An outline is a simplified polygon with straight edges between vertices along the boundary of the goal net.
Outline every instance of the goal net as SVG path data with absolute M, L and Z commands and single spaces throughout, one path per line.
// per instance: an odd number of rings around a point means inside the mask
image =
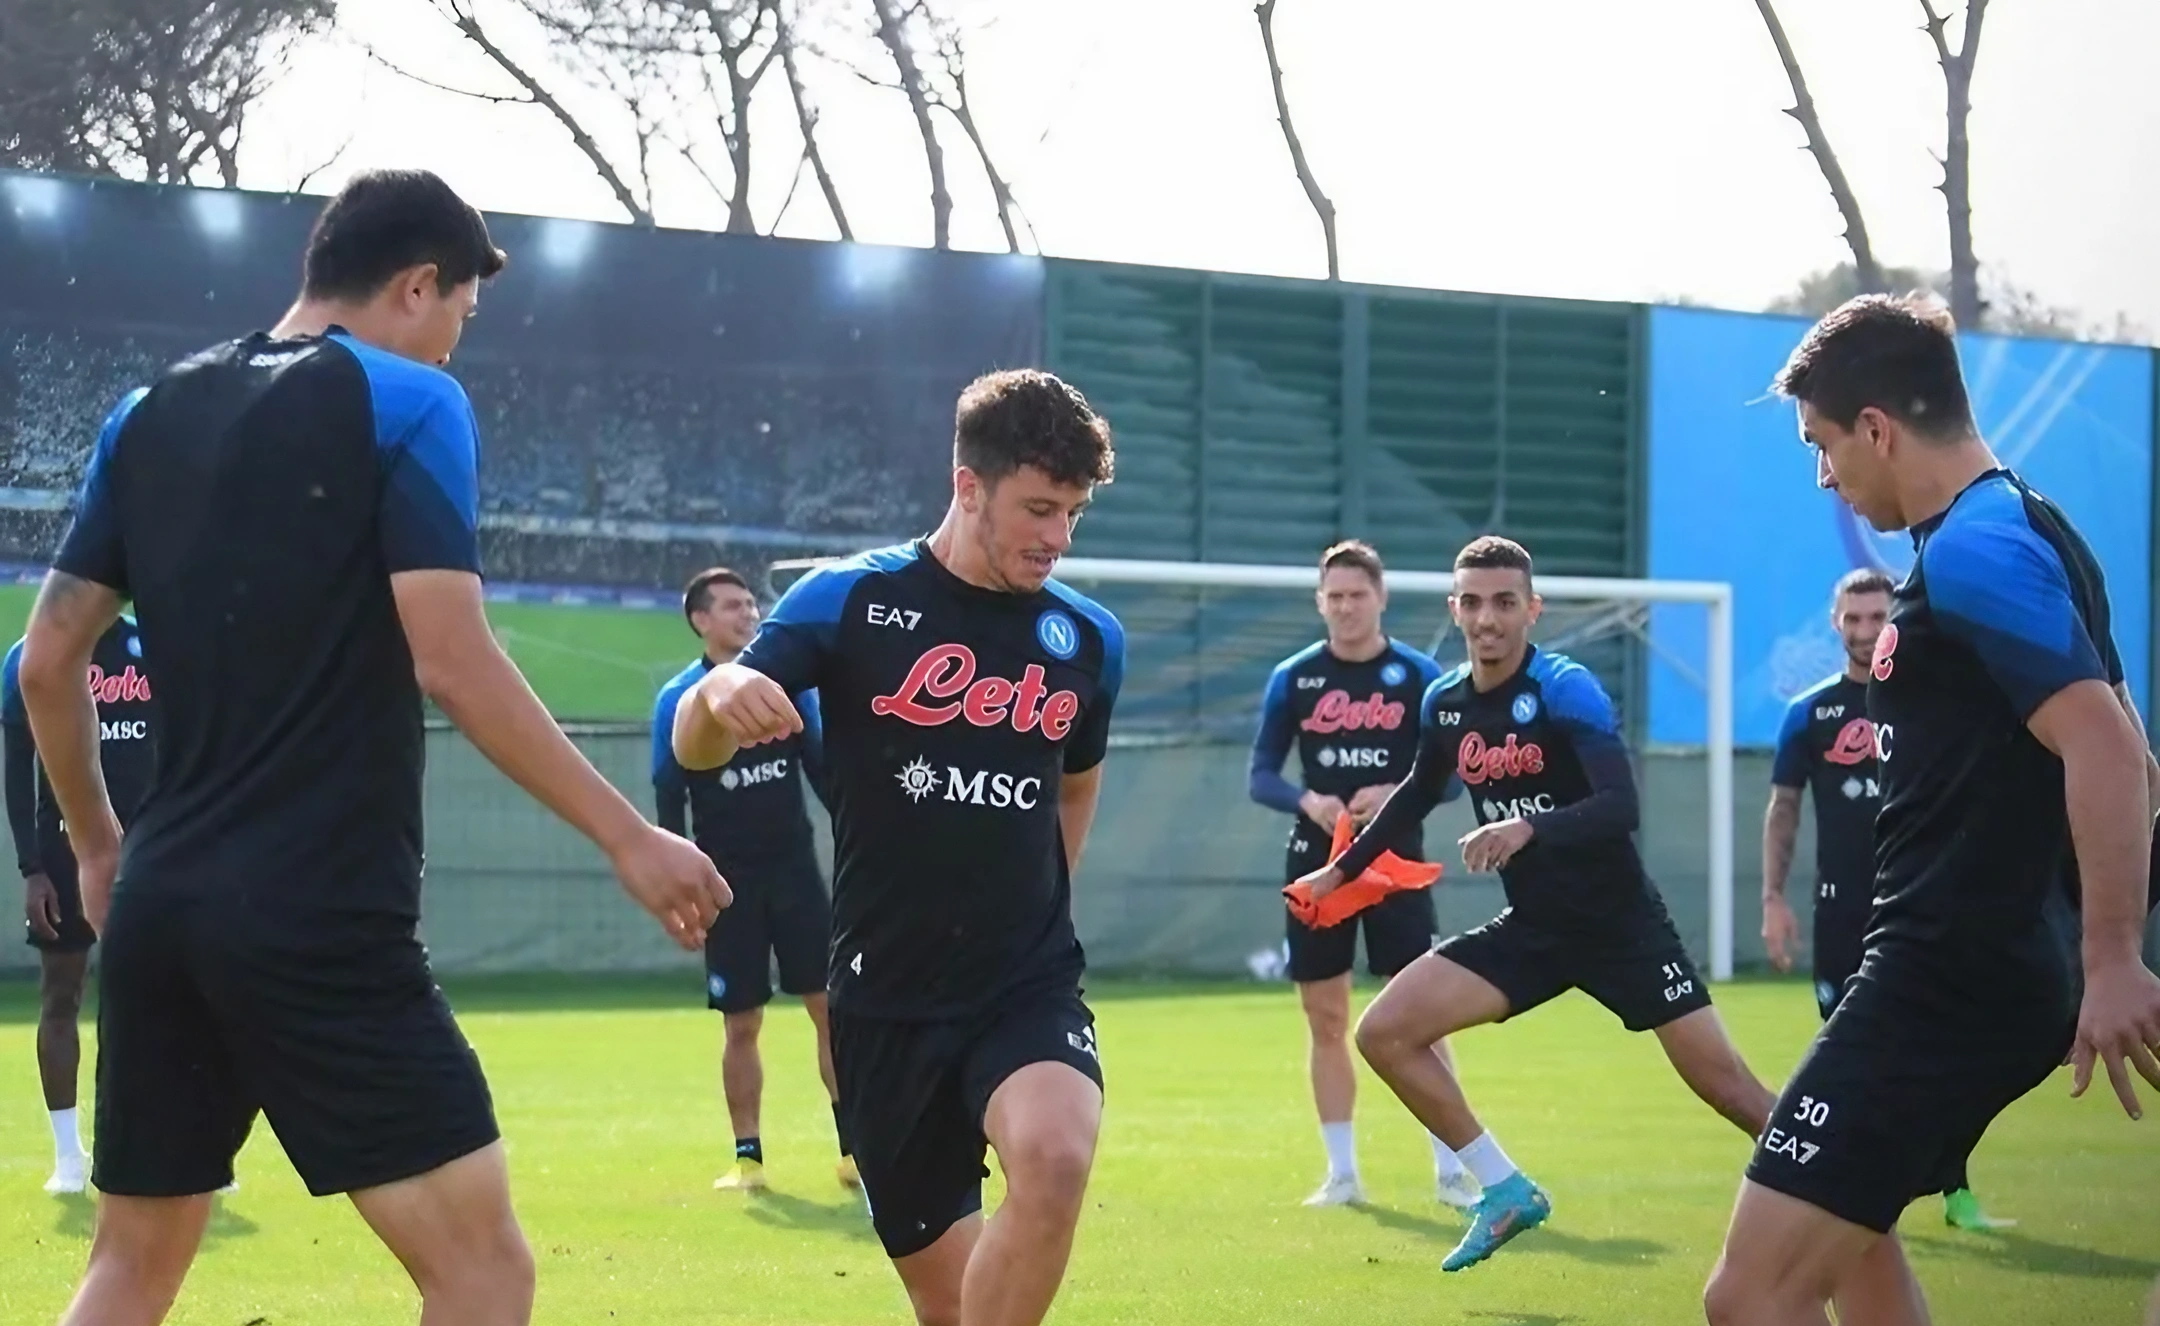
M 1248 970 L 1272 976 L 1280 943 L 1285 817 L 1252 804 L 1247 795 L 1248 752 L 1265 683 L 1275 663 L 1320 637 L 1313 567 L 1067 558 L 1057 576 L 1106 605 L 1126 627 L 1129 659 L 1113 730 L 1114 753 L 1075 899 L 1077 916 L 1092 966 L 1194 974 Z M 1733 965 L 1733 782 L 1730 587 L 1724 584 L 1539 576 L 1545 610 L 1532 636 L 1542 647 L 1567 653 L 1596 672 L 1617 705 L 1634 751 L 1644 801 L 1639 845 L 1691 950 L 1716 980 L 1730 977 Z M 1644 740 L 1652 605 L 1703 613 L 1706 658 L 1662 662 L 1695 683 L 1708 741 L 1698 749 L 1656 748 Z M 1452 666 L 1465 656 L 1447 609 L 1448 572 L 1389 570 L 1388 633 Z M 1497 878 L 1464 874 L 1452 844 L 1473 823 L 1467 801 L 1436 810 L 1426 830 L 1430 851 L 1452 867 L 1435 894 L 1445 932 L 1488 920 L 1503 904 Z M 776 563 L 771 587 L 776 594 L 824 558 Z

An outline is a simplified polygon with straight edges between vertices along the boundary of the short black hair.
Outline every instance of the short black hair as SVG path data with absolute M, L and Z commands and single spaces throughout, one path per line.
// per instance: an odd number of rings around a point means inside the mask
M 699 572 L 688 581 L 683 594 L 683 610 L 686 621 L 696 630 L 692 616 L 709 608 L 714 585 L 726 585 L 738 587 L 755 594 L 748 582 L 738 573 L 727 567 L 713 566 Z
M 1474 539 L 1457 554 L 1453 564 L 1455 569 L 1514 569 L 1522 571 L 1527 581 L 1532 579 L 1533 571 L 1531 556 L 1521 544 L 1501 536 L 1485 535 Z
M 1957 351 L 1954 321 L 1938 297 L 1923 291 L 1899 297 L 1871 293 L 1851 299 L 1821 319 L 1804 337 L 1772 384 L 1776 394 L 1806 403 L 1841 428 L 1850 428 L 1862 410 L 1874 406 L 1923 437 L 1946 442 L 1971 434 L 1974 422 Z
M 1321 556 L 1319 565 L 1323 578 L 1327 571 L 1339 567 L 1349 567 L 1363 571 L 1377 586 L 1383 583 L 1383 565 L 1377 550 L 1368 543 L 1355 539 L 1338 542 L 1326 549 Z
M 1039 468 L 1057 483 L 1076 486 L 1108 484 L 1115 473 L 1110 427 L 1079 391 L 1048 371 L 1023 369 L 994 372 L 975 379 L 959 396 L 955 420 L 954 462 L 993 484 L 1027 466 Z
M 484 218 L 434 173 L 422 170 L 375 170 L 356 175 L 324 206 L 311 231 L 305 252 L 303 294 L 313 298 L 360 301 L 372 298 L 400 271 L 431 263 L 438 268 L 438 288 L 444 293 L 475 279 L 491 279 L 505 268 L 508 257 L 492 243 Z
M 1850 594 L 1880 593 L 1885 594 L 1895 594 L 1895 582 L 1889 574 L 1878 568 L 1867 567 L 1853 570 L 1841 577 L 1835 588 L 1834 599 Z

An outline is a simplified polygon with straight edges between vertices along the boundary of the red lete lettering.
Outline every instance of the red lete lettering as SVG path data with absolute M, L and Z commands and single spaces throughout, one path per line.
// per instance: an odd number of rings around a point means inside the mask
M 151 700 L 151 686 L 147 675 L 131 664 L 118 674 L 107 674 L 99 665 L 93 664 L 88 669 L 88 687 L 95 701 L 101 704 L 145 702 Z
M 1080 714 L 1080 699 L 1073 690 L 1048 691 L 1046 670 L 1039 664 L 1027 664 L 1018 683 L 998 676 L 976 677 L 977 661 L 971 649 L 961 644 L 942 644 L 920 655 L 894 693 L 873 698 L 870 707 L 875 715 L 896 717 L 917 726 L 936 727 L 960 717 L 975 727 L 989 728 L 1007 722 L 1022 734 L 1039 728 L 1049 741 L 1063 740 Z
M 1489 747 L 1483 735 L 1473 731 L 1465 736 L 1458 749 L 1458 774 L 1465 785 L 1474 786 L 1501 779 L 1542 773 L 1545 767 L 1542 747 L 1535 743 L 1519 743 L 1515 734 L 1510 733 L 1500 747 Z
M 1857 766 L 1875 759 L 1875 735 L 1872 723 L 1866 717 L 1858 717 L 1851 720 L 1844 725 L 1832 747 L 1823 756 L 1826 762 L 1841 766 Z
M 1396 730 L 1401 724 L 1406 712 L 1403 703 L 1387 701 L 1383 694 L 1375 692 L 1366 700 L 1352 701 L 1345 690 L 1335 689 L 1327 692 L 1320 697 L 1312 714 L 1299 724 L 1302 730 L 1318 734 L 1363 730 Z
M 1899 632 L 1896 624 L 1892 623 L 1884 626 L 1878 638 L 1872 657 L 1870 672 L 1875 681 L 1888 682 L 1894 671 L 1894 658 L 1899 642 Z

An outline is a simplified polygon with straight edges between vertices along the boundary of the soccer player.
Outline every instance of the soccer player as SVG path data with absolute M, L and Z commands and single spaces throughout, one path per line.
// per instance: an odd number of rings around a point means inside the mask
M 0 667 L 0 743 L 4 743 L 6 810 L 24 883 L 27 942 L 40 953 L 40 1014 L 35 1041 L 39 1072 L 55 1145 L 55 1169 L 44 1187 L 51 1194 L 81 1194 L 87 1183 L 88 1160 L 81 1143 L 76 1107 L 80 1052 L 78 1021 L 94 934 L 84 917 L 75 861 L 51 789 L 39 766 L 19 683 L 22 643 L 16 642 Z M 152 755 L 151 688 L 142 666 L 140 639 L 134 621 L 121 616 L 95 642 L 88 677 L 99 718 L 99 762 L 115 809 L 123 826 L 130 820 L 148 781 Z
M 741 575 L 721 566 L 699 572 L 685 587 L 684 613 L 705 651 L 658 693 L 652 722 L 652 774 L 660 826 L 683 834 L 686 805 L 697 843 L 716 864 L 725 863 L 734 899 L 706 934 L 707 1005 L 724 1016 L 723 1092 L 735 1139 L 733 1164 L 714 1184 L 718 1189 L 756 1191 L 766 1187 L 760 1122 L 763 1070 L 758 1044 L 765 1006 L 773 999 L 772 970 L 777 962 L 780 991 L 802 998 L 815 1030 L 819 1071 L 832 1104 L 840 1145 L 839 1179 L 848 1187 L 860 1186 L 841 1119 L 831 1059 L 825 981 L 831 907 L 816 859 L 802 785 L 822 786 L 821 737 L 814 692 L 797 698 L 805 730 L 797 736 L 740 751 L 725 767 L 690 773 L 675 760 L 670 742 L 680 698 L 715 666 L 733 661 L 756 634 L 761 612 L 755 595 Z
M 1346 814 L 1359 825 L 1370 819 L 1411 764 L 1418 744 L 1420 700 L 1441 670 L 1429 656 L 1389 638 L 1381 626 L 1387 600 L 1382 562 L 1372 546 L 1353 540 L 1332 546 L 1321 556 L 1317 604 L 1327 638 L 1283 660 L 1269 677 L 1250 763 L 1249 791 L 1253 801 L 1292 816 L 1285 880 L 1293 881 L 1326 864 L 1337 823 Z M 1438 921 L 1428 890 L 1396 893 L 1352 920 L 1322 929 L 1310 928 L 1286 910 L 1290 979 L 1297 984 L 1310 1035 L 1309 1072 L 1328 1165 L 1326 1180 L 1305 1204 L 1328 1206 L 1362 1202 L 1352 1123 L 1356 1081 L 1348 1040 L 1353 966 L 1359 929 L 1363 929 L 1368 969 L 1388 978 L 1431 949 Z M 1474 1206 L 1480 1193 L 1454 1152 L 1433 1136 L 1438 1197 L 1460 1209 Z M 1405 860 L 1423 860 L 1423 829 L 1414 823 L 1389 847 Z M 1280 771 L 1294 741 L 1298 749 L 1303 787 L 1293 786 Z
M 602 847 L 627 891 L 693 950 L 727 892 L 695 845 L 651 825 L 579 755 L 496 644 L 484 615 L 478 571 L 475 421 L 463 390 L 443 371 L 482 283 L 504 265 L 479 214 L 430 173 L 361 173 L 324 207 L 307 244 L 302 295 L 278 326 L 188 357 L 110 415 L 91 455 L 77 512 L 33 610 L 19 668 L 28 717 L 78 860 L 85 916 L 102 941 L 93 1182 L 102 1195 L 87 1272 L 63 1323 L 157 1323 L 168 1313 L 202 1237 L 210 1205 L 260 1110 L 312 1194 L 344 1193 L 417 1283 L 424 1321 L 510 1326 L 530 1320 L 534 1264 L 510 1206 L 505 1159 L 481 1066 L 433 981 L 416 930 L 422 869 L 423 693 L 505 772 Z M 98 718 L 86 680 L 97 645 L 127 598 L 135 603 L 157 710 L 155 769 L 124 846 L 98 758 Z
M 1880 767 L 1873 915 L 1860 968 L 1781 1095 L 1748 1167 L 1705 1307 L 1710 1322 L 1765 1326 L 1818 1321 L 1833 1288 L 1859 1280 L 1897 1291 L 1895 1321 L 1925 1322 L 1927 1312 L 1892 1231 L 1911 1199 L 1941 1189 L 1995 1117 L 2072 1055 L 2076 1095 L 2101 1063 L 2129 1114 L 2139 1115 L 2132 1073 L 2160 1088 L 2160 981 L 2140 961 L 2155 797 L 2160 779 L 2122 679 L 2102 577 L 2091 551 L 2059 509 L 2001 466 L 1976 429 L 1947 312 L 1931 299 L 1861 296 L 1827 315 L 1802 339 L 1774 386 L 1797 403 L 1803 438 L 1816 449 L 1817 479 L 1878 530 L 1911 529 L 1917 552 L 1872 655 L 1868 703 Z
M 1815 810 L 1817 873 L 1813 919 L 1813 980 L 1820 1016 L 1827 1020 L 1860 961 L 1873 899 L 1875 819 L 1880 800 L 1873 728 L 1866 716 L 1867 680 L 1876 642 L 1888 619 L 1894 583 L 1882 570 L 1862 568 L 1842 577 L 1833 596 L 1832 621 L 1848 656 L 1843 670 L 1794 698 L 1784 716 L 1775 750 L 1770 802 L 1765 813 L 1763 848 L 1763 935 L 1769 957 L 1779 971 L 1790 971 L 1799 923 L 1784 894 L 1798 834 L 1801 796 L 1812 784 Z M 1986 1215 L 1970 1188 L 1964 1161 L 1943 1188 L 1946 1224 L 1975 1232 L 2015 1225 Z
M 686 769 L 720 767 L 739 749 L 799 733 L 803 722 L 790 698 L 816 688 L 821 699 L 835 836 L 834 933 L 829 976 L 839 1097 L 877 1232 L 925 1326 L 1033 1326 L 1047 1314 L 1067 1264 L 1096 1144 L 1103 1098 L 1093 1017 L 1080 995 L 1083 956 L 1071 918 L 1071 881 L 1097 804 L 1110 715 L 1124 671 L 1124 632 L 1111 614 L 1050 577 L 1095 486 L 1112 478 L 1110 430 L 1076 390 L 1044 371 L 1018 370 L 985 375 L 957 403 L 952 505 L 929 538 L 824 566 L 789 589 L 738 661 L 712 669 L 677 709 L 673 750 Z M 988 1223 L 980 1217 L 986 1142 L 1005 1172 L 1008 1196 Z
M 1356 876 L 1438 803 L 1468 791 L 1479 827 L 1459 841 L 1465 867 L 1499 872 L 1510 904 L 1493 921 L 1445 941 L 1399 973 L 1367 1010 L 1356 1031 L 1360 1053 L 1427 1128 L 1458 1152 L 1483 1191 L 1471 1228 L 1442 1264 L 1449 1272 L 1472 1266 L 1550 1214 L 1549 1196 L 1515 1167 L 1470 1108 L 1451 1066 L 1430 1048 L 1448 1034 L 1521 1015 L 1571 989 L 1583 989 L 1634 1031 L 1653 1030 L 1683 1081 L 1723 1116 L 1753 1137 L 1772 1100 L 1728 1038 L 1633 844 L 1639 800 L 1613 707 L 1593 674 L 1576 662 L 1531 646 L 1527 636 L 1540 611 L 1529 554 L 1513 541 L 1489 536 L 1473 541 L 1457 555 L 1451 610 L 1468 643 L 1469 661 L 1434 683 L 1422 699 L 1419 748 L 1408 775 L 1341 858 L 1305 878 L 1316 898 Z

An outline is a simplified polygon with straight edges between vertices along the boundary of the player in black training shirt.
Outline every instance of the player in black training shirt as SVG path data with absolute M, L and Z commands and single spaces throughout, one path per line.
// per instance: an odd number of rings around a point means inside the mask
M 26 941 L 40 951 L 40 1015 L 37 1032 L 37 1062 L 55 1145 L 55 1169 L 44 1190 L 54 1194 L 83 1192 L 88 1176 L 76 1112 L 80 1049 L 78 1018 L 94 934 L 84 917 L 74 858 L 52 791 L 39 766 L 18 679 L 22 645 L 18 641 L 0 667 L 0 740 L 4 740 L 7 814 L 25 887 Z M 140 637 L 134 621 L 122 616 L 96 641 L 87 679 L 99 719 L 99 762 L 115 809 L 123 826 L 130 820 L 148 782 L 152 757 L 151 686 L 142 665 Z
M 1418 744 L 1420 700 L 1441 669 L 1426 655 L 1387 636 L 1381 626 L 1386 600 L 1383 566 L 1374 548 L 1351 540 L 1331 547 L 1321 557 L 1316 603 L 1327 628 L 1327 638 L 1285 659 L 1269 677 L 1250 761 L 1249 792 L 1253 800 L 1292 817 L 1284 880 L 1287 884 L 1325 865 L 1337 822 L 1346 815 L 1359 825 L 1369 820 L 1409 768 Z M 1430 892 L 1417 890 L 1395 894 L 1351 920 L 1321 930 L 1306 926 L 1285 908 L 1290 979 L 1297 984 L 1310 1035 L 1309 1071 L 1328 1164 L 1327 1178 L 1305 1204 L 1323 1206 L 1362 1202 L 1352 1123 L 1356 1080 L 1348 1044 L 1352 975 L 1358 932 L 1363 928 L 1368 968 L 1388 978 L 1431 949 L 1437 920 Z M 1476 1204 L 1477 1188 L 1451 1149 L 1434 1137 L 1436 1185 L 1440 1200 L 1464 1208 Z M 1389 848 L 1406 860 L 1424 860 L 1422 825 L 1413 825 Z M 1303 786 L 1292 785 L 1280 772 L 1295 744 Z
M 819 1068 L 838 1125 L 840 1110 L 831 1059 L 825 976 L 830 930 L 830 903 L 816 859 L 803 786 L 822 784 L 822 738 L 814 691 L 796 698 L 804 729 L 794 737 L 741 750 L 724 768 L 687 772 L 674 758 L 671 741 L 675 712 L 683 696 L 715 666 L 733 661 L 757 632 L 761 614 L 756 596 L 740 575 L 722 566 L 699 571 L 684 589 L 684 617 L 706 645 L 703 653 L 658 692 L 652 720 L 652 772 L 658 824 L 678 834 L 694 829 L 694 840 L 717 865 L 725 866 L 734 898 L 706 935 L 707 1006 L 724 1015 L 722 1085 L 734 1137 L 734 1161 L 715 1188 L 758 1192 L 766 1187 L 760 1119 L 764 1070 L 758 1048 L 764 1008 L 773 998 L 772 969 L 777 964 L 781 992 L 801 997 L 814 1027 Z M 839 1177 L 850 1188 L 861 1183 L 841 1127 Z
M 1834 592 L 1831 616 L 1848 658 L 1842 671 L 1792 698 L 1775 746 L 1771 798 L 1765 814 L 1763 848 L 1763 935 L 1768 955 L 1778 971 L 1790 971 L 1798 936 L 1798 921 L 1784 894 L 1798 835 L 1801 796 L 1813 787 L 1817 871 L 1813 905 L 1812 979 L 1820 1016 L 1827 1021 L 1850 977 L 1858 970 L 1874 894 L 1874 826 L 1880 801 L 1874 731 L 1866 715 L 1867 680 L 1876 643 L 1888 620 L 1895 583 L 1884 571 L 1865 567 L 1842 576 Z M 1965 1163 L 1959 1163 L 1943 1188 L 1946 1224 L 1981 1232 L 2014 1224 L 1987 1216 L 1970 1188 Z
M 2134 1117 L 2133 1069 L 2160 1088 L 2160 981 L 2141 962 L 2153 810 L 2160 782 L 2122 678 L 2099 565 L 2062 512 L 2002 467 L 1976 431 L 1947 314 L 1932 299 L 1862 296 L 1823 318 L 1798 346 L 1775 388 L 1798 401 L 1803 437 L 1817 449 L 1818 479 L 1878 530 L 1911 529 L 1917 553 L 1872 655 L 1868 703 L 1880 763 L 1874 910 L 1860 968 L 1785 1089 L 1750 1163 L 1705 1307 L 1714 1323 L 1818 1322 L 1833 1291 L 1879 1293 L 1885 1321 L 1925 1321 L 1925 1307 L 1892 1231 L 1907 1203 L 1942 1186 L 1996 1116 L 2074 1053 L 2080 1092 L 2098 1059 Z M 2070 948 L 2082 928 L 2082 971 Z
M 1363 872 L 1381 851 L 1444 800 L 1468 793 L 1479 827 L 1460 841 L 1466 868 L 1500 872 L 1509 905 L 1493 922 L 1444 942 L 1398 975 L 1368 1009 L 1356 1031 L 1360 1052 L 1420 1120 L 1457 1152 L 1484 1191 L 1471 1228 L 1443 1262 L 1444 1271 L 1464 1270 L 1547 1217 L 1550 1198 L 1509 1160 L 1470 1109 L 1451 1066 L 1430 1050 L 1444 1035 L 1522 1014 L 1572 989 L 1583 989 L 1635 1031 L 1653 1030 L 1682 1079 L 1725 1118 L 1754 1135 L 1772 1100 L 1732 1045 L 1635 849 L 1638 797 L 1611 703 L 1592 673 L 1570 659 L 1532 647 L 1527 636 L 1540 611 L 1527 551 L 1507 539 L 1484 536 L 1457 555 L 1451 609 L 1468 645 L 1469 661 L 1435 682 L 1423 697 L 1418 752 L 1409 774 L 1342 857 L 1305 878 L 1316 898 Z
M 842 1108 L 877 1231 L 923 1323 L 1040 1323 L 1065 1270 L 1094 1151 L 1103 1097 L 1092 1016 L 1080 996 L 1083 957 L 1072 922 L 1070 884 L 1097 802 L 1110 715 L 1124 670 L 1124 633 L 1110 613 L 1049 577 L 1096 485 L 1111 479 L 1110 431 L 1079 393 L 1047 372 L 991 373 L 963 392 L 957 410 L 952 506 L 929 538 L 830 564 L 791 587 L 737 663 L 715 668 L 678 707 L 673 748 L 686 769 L 719 767 L 743 747 L 794 735 L 803 725 L 789 697 L 819 691 L 835 834 L 834 935 L 829 973 L 835 1058 Z M 987 1226 L 979 1216 L 986 1141 L 1006 1173 L 1007 1198 Z
M 510 1325 L 530 1319 L 533 1263 L 510 1206 L 503 1154 L 481 1068 L 432 980 L 418 936 L 424 691 L 506 772 L 603 847 L 626 888 L 688 948 L 698 945 L 726 889 L 696 846 L 652 826 L 576 752 L 492 639 L 477 571 L 476 425 L 463 391 L 443 371 L 483 281 L 504 264 L 479 215 L 430 173 L 360 174 L 324 209 L 309 240 L 302 297 L 276 328 L 193 355 L 115 411 L 91 455 L 78 510 L 33 612 L 19 670 L 30 722 L 78 859 L 85 915 L 102 939 L 94 1183 L 102 1195 L 88 1269 L 65 1323 L 156 1322 L 170 1309 L 204 1230 L 210 1193 L 231 1181 L 233 1158 L 261 1110 L 311 1193 L 344 1192 L 416 1280 L 426 1320 Z M 98 718 L 85 682 L 97 643 L 128 598 L 135 604 L 158 724 L 152 781 L 124 842 L 98 763 Z

